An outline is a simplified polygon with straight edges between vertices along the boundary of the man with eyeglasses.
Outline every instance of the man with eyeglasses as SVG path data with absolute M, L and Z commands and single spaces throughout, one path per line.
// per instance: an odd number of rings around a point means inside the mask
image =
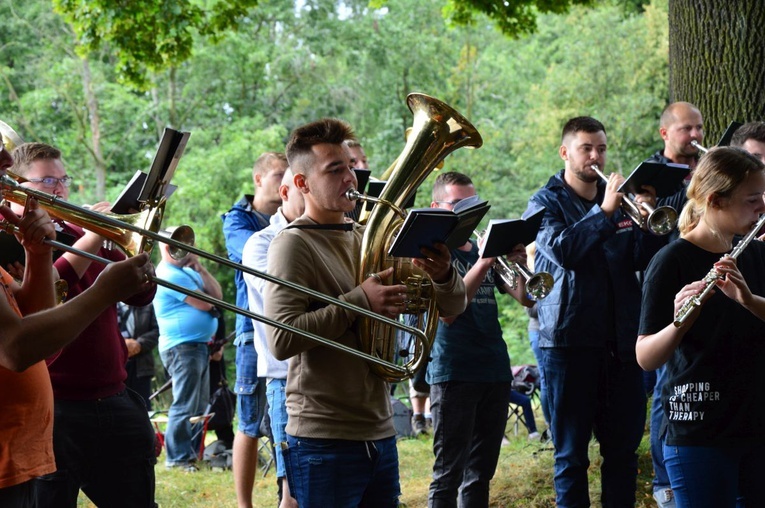
M 98 506 L 155 507 L 154 446 L 155 437 L 143 400 L 125 387 L 127 350 L 118 326 L 116 305 L 109 305 L 71 344 L 47 360 L 54 394 L 53 444 L 57 471 L 34 480 L 35 495 L 41 506 L 74 506 L 80 489 Z M 42 143 L 26 143 L 14 148 L 12 171 L 26 181 L 21 185 L 54 195 L 64 200 L 68 199 L 70 180 L 62 163 L 60 150 Z M 69 289 L 68 298 L 72 299 L 93 285 L 105 267 L 84 257 L 65 252 L 53 265 L 61 279 L 67 282 Z M 113 261 L 125 260 L 123 252 L 104 247 L 104 239 L 99 235 L 70 224 L 58 224 L 68 233 L 77 238 L 73 247 Z M 123 300 L 125 304 L 141 306 L 151 303 L 157 288 L 152 284 L 147 290 Z M 109 203 L 98 203 L 91 208 L 96 211 L 107 211 Z M 23 207 L 15 205 L 11 208 L 18 214 L 22 213 Z
M 441 317 L 430 354 L 431 360 L 427 367 L 426 380 L 430 385 L 431 409 L 433 420 L 433 445 L 435 457 L 432 482 L 429 489 L 428 506 L 436 508 L 457 506 L 458 497 L 460 506 L 489 506 L 489 483 L 495 472 L 507 419 L 512 378 L 510 360 L 499 322 L 495 288 L 507 293 L 523 305 L 532 305 L 525 294 L 523 280 L 511 289 L 493 270 L 495 258 L 480 258 L 477 242 L 470 241 L 451 251 L 451 266 L 464 281 L 468 305 L 459 315 Z M 466 175 L 454 171 L 439 174 L 433 186 L 431 207 L 451 210 L 462 200 L 476 196 L 476 190 L 471 179 Z M 524 245 L 518 245 L 506 256 L 510 261 L 525 263 L 526 251 Z

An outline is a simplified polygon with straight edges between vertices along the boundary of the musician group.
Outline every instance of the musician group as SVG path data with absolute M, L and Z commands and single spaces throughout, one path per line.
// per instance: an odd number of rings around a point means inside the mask
M 406 261 L 425 278 L 435 309 L 417 319 L 434 323 L 425 377 L 430 387 L 434 460 L 428 507 L 479 507 L 492 505 L 489 493 L 504 436 L 513 377 L 500 323 L 495 288 L 538 312 L 539 326 L 537 361 L 544 381 L 542 401 L 554 452 L 553 480 L 558 507 L 590 506 L 588 449 L 594 435 L 602 457 L 600 503 L 611 508 L 636 505 L 637 451 L 645 429 L 647 401 L 644 371 L 657 372 L 650 415 L 653 497 L 659 507 L 764 506 L 765 394 L 765 296 L 765 244 L 757 239 L 765 219 L 765 122 L 752 122 L 737 128 L 729 145 L 704 149 L 703 116 L 693 104 L 677 101 L 663 110 L 659 131 L 665 146 L 647 160 L 689 174 L 668 192 L 646 183 L 627 190 L 624 176 L 607 173 L 607 128 L 594 117 L 573 117 L 564 124 L 558 152 L 564 167 L 530 197 L 524 218 L 543 212 L 535 243 L 534 272 L 550 274 L 554 283 L 541 294 L 525 288 L 526 244 L 514 245 L 502 259 L 481 257 L 481 239 L 448 248 L 444 243 L 422 244 L 419 256 Z M 351 127 L 339 119 L 322 119 L 294 129 L 282 153 L 270 151 L 257 160 L 253 174 L 254 195 L 247 195 L 222 217 L 229 259 L 269 274 L 277 281 L 237 271 L 237 306 L 281 324 L 278 328 L 239 313 L 236 332 L 238 426 L 233 446 L 233 471 L 238 507 L 251 507 L 260 436 L 270 433 L 275 444 L 279 507 L 398 507 L 401 490 L 390 381 L 357 353 L 370 339 L 361 323 L 361 309 L 395 320 L 412 314 L 412 288 L 391 265 L 361 266 L 378 231 L 352 219 L 359 182 L 354 169 L 366 166 L 366 157 Z M 128 352 L 116 326 L 116 301 L 149 304 L 159 283 L 146 253 L 126 259 L 83 223 L 64 224 L 78 238 L 74 246 L 108 259 L 108 267 L 72 251 L 52 262 L 56 227 L 30 188 L 67 199 L 70 180 L 55 149 L 22 142 L 11 128 L 1 123 L 0 169 L 17 175 L 3 178 L 3 196 L 16 204 L 0 208 L 5 230 L 14 233 L 25 250 L 26 264 L 2 268 L 0 356 L 0 506 L 75 506 L 80 488 L 97 506 L 155 507 L 154 434 L 141 400 L 125 387 L 123 366 Z M 431 207 L 449 210 L 479 193 L 469 175 L 447 170 L 434 179 Z M 194 469 L 198 442 L 190 438 L 167 445 L 166 466 Z M 57 306 L 52 289 L 55 277 L 66 278 L 74 293 Z M 169 419 L 185 429 L 188 408 L 174 402 Z M 162 350 L 181 359 L 189 345 L 174 343 Z M 310 289 L 351 305 L 337 305 L 300 290 Z M 179 268 L 206 272 L 195 257 L 192 262 L 178 262 Z M 186 381 L 185 362 L 175 362 L 176 379 Z M 177 297 L 199 311 L 193 293 Z M 331 340 L 336 346 L 322 345 L 301 332 Z M 510 282 L 502 264 L 519 267 Z M 402 158 L 423 156 L 428 150 L 411 149 Z M 160 325 L 160 350 L 168 336 Z M 175 320 L 174 330 L 191 323 Z M 414 178 L 394 172 L 388 178 Z

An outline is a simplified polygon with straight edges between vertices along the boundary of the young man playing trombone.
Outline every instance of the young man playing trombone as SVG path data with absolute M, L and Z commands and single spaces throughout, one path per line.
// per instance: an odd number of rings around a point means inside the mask
M 53 437 L 57 471 L 34 480 L 38 501 L 44 506 L 74 506 L 80 489 L 97 505 L 155 507 L 154 444 L 155 436 L 142 397 L 125 388 L 127 349 L 118 327 L 116 305 L 108 305 L 72 343 L 47 360 L 54 393 L 54 418 Z M 57 148 L 41 143 L 26 143 L 15 148 L 13 171 L 27 181 L 21 185 L 66 199 L 71 179 L 66 173 Z M 70 299 L 89 289 L 106 267 L 76 254 L 65 253 L 52 264 L 61 278 L 68 283 Z M 73 247 L 113 261 L 125 260 L 125 256 L 120 250 L 104 248 L 104 238 L 74 225 L 64 224 L 65 231 L 77 238 Z M 142 306 L 150 303 L 157 288 L 151 284 L 141 293 L 124 301 L 129 304 Z M 109 203 L 98 203 L 93 210 L 106 210 Z M 14 204 L 13 209 L 18 214 L 23 213 L 23 207 Z
M 301 508 L 337 506 L 397 506 L 400 493 L 397 452 L 388 383 L 373 373 L 365 360 L 310 341 L 285 331 L 267 327 L 269 348 L 277 359 L 290 359 L 286 390 L 288 418 L 285 458 L 290 489 Z M 344 214 L 356 206 L 345 194 L 358 185 L 350 163 L 350 154 L 344 141 L 356 138 L 348 125 L 336 119 L 325 119 L 296 128 L 287 144 L 287 154 L 294 181 L 305 199 L 305 213 L 274 239 L 268 253 L 268 273 L 389 317 L 398 317 L 404 303 L 406 286 L 382 284 L 392 273 L 392 269 L 369 275 L 361 284 L 357 279 L 364 226 L 345 220 Z M 334 305 L 326 305 L 287 288 L 269 282 L 264 293 L 265 314 L 270 318 L 357 349 L 359 344 L 355 323 L 356 314 Z M 445 315 L 459 314 L 465 307 L 465 290 L 461 280 L 451 267 L 448 249 L 441 244 L 416 263 L 432 277 L 440 311 Z
M 593 431 L 600 444 L 602 457 L 602 506 L 634 506 L 637 470 L 637 449 L 644 431 L 646 399 L 641 371 L 636 362 L 634 349 L 640 308 L 640 289 L 635 273 L 645 268 L 651 257 L 666 241 L 642 231 L 620 208 L 623 197 L 617 190 L 625 178 L 611 173 L 606 184 L 593 168 L 604 168 L 606 161 L 607 140 L 605 129 L 599 121 L 589 117 L 576 117 L 564 125 L 559 153 L 566 168 L 552 177 L 544 187 L 531 197 L 527 215 L 545 207 L 546 211 L 536 241 L 535 270 L 550 272 L 555 280 L 553 291 L 538 303 L 540 327 L 541 368 L 546 382 L 551 431 L 555 449 L 554 483 L 559 507 L 588 506 L 588 447 Z M 646 191 L 635 199 L 655 206 L 655 193 Z
M 0 426 L 0 505 L 19 507 L 37 506 L 34 478 L 57 470 L 53 452 L 53 392 L 45 359 L 71 342 L 95 319 L 116 302 L 153 286 L 147 276 L 154 272 L 146 254 L 106 267 L 91 287 L 63 305 L 55 306 L 51 247 L 43 243 L 44 239 L 55 239 L 55 230 L 49 216 L 38 208 L 34 198 L 29 198 L 20 218 L 6 205 L 0 208 L 3 218 L 18 228 L 20 240 L 26 251 L 26 266 L 21 284 L 15 282 L 7 272 L 0 268 L 3 289 L 0 293 L 0 384 Z M 13 162 L 5 144 L 14 142 L 8 136 L 16 134 L 0 121 L 3 138 L 0 148 L 0 175 L 4 175 Z

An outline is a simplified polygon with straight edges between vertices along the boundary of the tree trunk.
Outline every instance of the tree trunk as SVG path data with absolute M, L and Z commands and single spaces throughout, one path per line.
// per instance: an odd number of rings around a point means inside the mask
M 705 145 L 714 146 L 731 121 L 745 122 L 755 120 L 765 120 L 765 38 L 762 33 L 762 28 L 765 24 L 765 10 L 761 0 L 669 0 L 669 28 L 670 102 L 687 101 L 696 105 L 704 117 L 706 136 Z
M 95 194 L 97 201 L 103 201 L 105 198 L 105 178 L 106 168 L 101 149 L 100 142 L 101 135 L 100 130 L 100 118 L 98 108 L 98 101 L 93 89 L 89 64 L 86 58 L 82 58 L 82 72 L 83 88 L 87 106 L 91 136 L 91 144 L 89 148 L 94 161 L 96 184 Z

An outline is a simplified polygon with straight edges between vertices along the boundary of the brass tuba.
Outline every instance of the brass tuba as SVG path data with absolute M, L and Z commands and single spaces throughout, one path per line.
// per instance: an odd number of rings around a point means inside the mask
M 423 330 L 429 342 L 415 342 L 413 351 L 399 351 L 396 330 L 388 325 L 363 317 L 357 318 L 358 332 L 363 352 L 394 362 L 397 354 L 410 358 L 403 365 L 412 374 L 425 365 L 436 330 L 438 316 L 432 282 L 427 274 L 413 265 L 410 259 L 389 257 L 387 253 L 403 221 L 401 209 L 433 169 L 451 152 L 463 146 L 477 148 L 482 145 L 482 138 L 473 125 L 459 113 L 441 101 L 423 94 L 413 93 L 407 97 L 407 104 L 414 116 L 412 130 L 407 139 L 406 146 L 397 159 L 384 188 L 369 217 L 362 241 L 361 258 L 357 278 L 360 283 L 367 278 L 369 273 L 377 273 L 394 265 L 393 281 L 408 286 L 408 296 L 403 313 L 417 316 L 419 323 L 416 327 Z M 401 377 L 400 373 L 379 364 L 370 364 L 371 371 L 384 379 L 395 382 L 412 376 Z M 359 194 L 354 197 L 365 199 Z

